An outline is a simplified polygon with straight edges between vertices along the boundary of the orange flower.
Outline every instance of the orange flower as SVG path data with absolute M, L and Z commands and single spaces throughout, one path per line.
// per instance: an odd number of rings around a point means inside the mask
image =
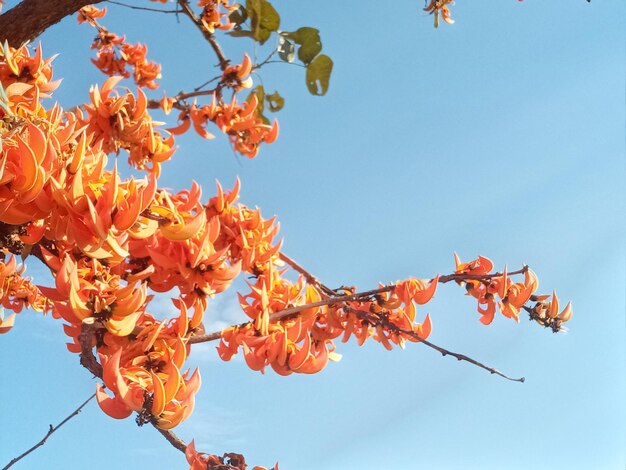
M 129 163 L 138 168 L 154 172 L 158 175 L 160 171 L 160 164 L 170 158 L 174 152 L 174 139 L 170 137 L 166 138 L 154 130 L 155 125 L 147 111 L 147 98 L 140 88 L 136 96 L 129 92 L 121 96 L 113 91 L 115 87 L 123 77 L 115 76 L 108 79 L 103 83 L 102 88 L 95 86 L 90 90 L 91 104 L 85 106 L 89 116 L 85 123 L 89 132 L 93 133 L 94 144 L 101 144 L 104 151 L 108 153 L 126 149 L 129 153 Z
M 440 14 L 445 23 L 452 24 L 455 22 L 451 18 L 450 10 L 447 5 L 453 4 L 455 0 L 431 0 L 429 4 L 423 10 L 434 16 L 434 24 L 436 29 L 439 24 L 439 18 Z
M 244 88 L 251 88 L 253 83 L 252 78 L 248 76 L 252 70 L 252 62 L 249 56 L 244 53 L 244 57 L 241 64 L 227 67 L 224 71 L 222 75 L 221 83 L 232 88 L 236 91 L 238 91 Z
M 525 279 L 524 283 L 516 283 L 508 286 L 500 304 L 500 309 L 504 315 L 509 318 L 513 318 L 517 321 L 519 321 L 519 314 L 520 310 L 529 300 L 531 296 L 538 288 L 538 281 L 536 275 L 529 269 L 525 274 Z
M 234 95 L 230 105 L 217 105 L 214 101 L 207 110 L 208 118 L 215 123 L 220 130 L 228 135 L 230 140 L 233 145 L 235 150 L 249 158 L 253 158 L 257 155 L 260 143 L 270 143 L 274 142 L 278 135 L 278 125 L 276 121 L 270 126 L 264 123 L 257 113 L 258 100 L 254 93 L 248 102 L 246 101 L 243 107 L 238 104 Z
M 99 9 L 92 5 L 88 5 L 80 9 L 78 13 L 77 18 L 78 24 L 82 24 L 84 22 L 89 22 L 101 18 L 105 16 L 107 11 L 106 7 Z
M 97 398 L 100 406 L 104 412 L 117 419 L 122 419 L 128 416 L 134 411 L 139 413 L 139 423 L 150 421 L 162 429 L 169 429 L 177 425 L 190 415 L 194 406 L 194 397 L 200 386 L 200 377 L 197 370 L 191 375 L 187 372 L 181 374 L 180 370 L 186 357 L 185 346 L 180 339 L 180 326 L 164 327 L 163 323 L 152 322 L 137 334 L 137 341 L 117 349 L 110 355 L 100 354 L 103 370 L 102 378 L 106 387 L 113 393 L 113 397 L 108 396 L 100 384 L 97 388 Z
M 198 6 L 203 7 L 201 15 L 201 21 L 208 32 L 214 33 L 215 29 L 228 30 L 233 28 L 234 24 L 229 21 L 228 17 L 231 12 L 237 9 L 237 4 L 230 4 L 228 0 L 198 0 Z M 222 7 L 227 11 L 224 12 L 219 11 Z
M 23 308 L 31 308 L 40 312 L 45 312 L 49 308 L 47 299 L 42 295 L 36 286 L 32 284 L 30 279 L 23 276 L 26 267 L 17 264 L 14 256 L 10 256 L 9 260 L 0 262 L 0 302 L 1 306 L 0 310 L 0 334 L 6 333 L 13 327 L 15 319 L 15 314 L 21 312 Z M 4 315 L 4 308 L 14 312 L 13 314 L 6 317 Z

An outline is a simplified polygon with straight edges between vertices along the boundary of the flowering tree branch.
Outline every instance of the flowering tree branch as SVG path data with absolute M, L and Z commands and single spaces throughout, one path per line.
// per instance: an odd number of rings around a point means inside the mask
M 85 321 L 82 325 L 81 331 L 79 338 L 81 348 L 80 363 L 96 377 L 102 378 L 103 370 L 102 366 L 97 360 L 93 353 L 93 346 L 94 334 L 98 326 L 97 322 L 91 322 Z M 150 422 L 160 434 L 164 436 L 167 441 L 175 448 L 184 453 L 187 447 L 186 443 L 170 430 L 160 429 L 154 422 Z M 27 452 L 29 453 L 41 444 L 41 443 Z M 95 394 L 90 397 L 88 401 L 94 398 Z M 58 429 L 67 419 L 57 427 Z
M 454 281 L 476 300 L 480 323 L 491 324 L 497 311 L 516 321 L 526 310 L 536 322 L 557 332 L 572 315 L 570 303 L 561 311 L 556 295 L 537 295 L 538 279 L 526 266 L 514 272 L 493 272 L 493 262 L 483 257 L 462 264 L 457 255 L 455 273 L 426 280 L 412 278 L 360 292 L 354 287 L 330 288 L 281 251 L 278 222 L 238 202 L 239 181 L 227 192 L 218 183 L 216 195 L 204 203 L 198 183 L 175 193 L 160 187 L 161 164 L 172 157 L 176 149 L 175 137 L 192 129 L 206 140 L 214 137 L 206 128 L 214 124 L 239 154 L 255 159 L 261 145 L 273 143 L 280 129 L 262 113 L 279 111 L 285 102 L 278 92 L 267 93 L 262 83 L 254 88 L 251 73 L 266 64 L 276 55 L 286 64 L 298 59 L 306 69 L 306 86 L 312 95 L 326 94 L 334 62 L 322 52 L 319 30 L 307 26 L 291 32 L 280 29 L 280 16 L 268 0 L 248 1 L 245 8 L 223 1 L 202 1 L 193 9 L 189 0 L 176 0 L 172 11 L 122 4 L 126 8 L 187 15 L 217 56 L 220 75 L 189 91 L 151 101 L 145 93 L 158 87 L 162 66 L 147 58 L 148 45 L 130 42 L 97 23 L 107 12 L 92 5 L 106 0 L 56 1 L 25 0 L 0 16 L 0 38 L 18 46 L 42 33 L 46 28 L 80 9 L 77 21 L 96 28 L 94 65 L 110 78 L 89 90 L 89 101 L 77 110 L 64 113 L 56 104 L 49 109 L 40 101 L 56 88 L 51 60 L 43 57 L 42 49 L 0 44 L 0 151 L 2 158 L 0 210 L 0 301 L 13 315 L 0 317 L 0 335 L 13 328 L 15 315 L 27 307 L 63 319 L 69 351 L 80 355 L 80 363 L 99 380 L 95 394 L 99 407 L 112 418 L 123 419 L 137 413 L 137 425 L 150 423 L 177 449 L 183 452 L 192 469 L 243 469 L 247 465 L 238 453 L 219 457 L 197 452 L 192 441 L 188 445 L 169 430 L 190 417 L 201 382 L 199 371 L 185 368 L 191 344 L 219 340 L 219 357 L 227 361 L 241 351 L 249 368 L 259 372 L 270 366 L 277 374 L 316 373 L 341 356 L 335 352 L 335 342 L 355 338 L 360 346 L 369 338 L 389 349 L 415 341 L 507 379 L 523 383 L 475 360 L 428 342 L 431 326 L 429 314 L 419 323 L 416 319 L 417 308 L 430 301 L 439 284 Z M 249 275 L 249 291 L 238 294 L 241 307 L 251 321 L 206 335 L 202 323 L 210 298 L 227 290 L 239 275 Z M 214 35 L 220 30 L 264 44 L 273 36 L 278 46 L 258 65 L 245 53 L 241 64 L 231 63 Z M 49 267 L 55 280 L 52 286 L 35 286 L 16 259 L 32 254 Z M 179 315 L 166 320 L 150 314 L 151 291 L 170 293 Z M 107 157 L 127 151 L 129 166 L 146 174 L 144 179 L 126 178 L 116 165 L 107 167 Z M 180 110 L 177 126 L 165 129 L 147 110 Z M 425 10 L 450 23 L 450 0 L 432 1 Z M 119 90 L 120 79 L 132 77 L 139 90 Z M 36 449 L 72 415 L 21 456 L 16 461 Z M 299 276 L 284 276 L 286 265 Z M 524 281 L 510 278 L 523 273 Z M 251 88 L 246 99 L 240 94 Z
M 339 295 L 334 291 L 330 290 L 334 295 L 325 299 L 320 301 L 288 308 L 275 312 L 270 315 L 270 321 L 275 322 L 290 317 L 295 316 L 306 310 L 314 308 L 338 304 L 350 301 L 361 300 L 394 290 L 396 286 L 394 284 L 375 289 L 343 295 Z M 502 272 L 484 275 L 456 274 L 445 275 L 439 277 L 439 283 L 445 283 L 453 281 L 459 282 L 467 280 L 473 280 L 486 281 L 490 279 L 502 276 Z M 189 339 L 189 344 L 193 344 L 213 341 L 219 339 L 221 334 L 224 330 L 208 334 L 191 336 Z M 529 270 L 527 265 L 519 270 L 511 272 L 508 275 L 522 274 Z M 251 322 L 246 322 L 235 326 L 241 327 Z M 312 279 L 319 283 L 313 275 L 307 274 Z M 290 259 L 281 254 L 281 260 Z M 307 272 L 300 266 L 301 273 Z
M 208 41 L 215 53 L 219 61 L 220 68 L 224 71 L 230 62 L 224 54 L 221 47 L 215 38 L 214 34 L 207 30 L 199 17 L 192 10 L 188 0 L 177 0 L 177 2 L 184 14 L 190 18 L 190 19 L 203 35 L 206 40 Z
M 288 308 L 269 314 L 270 322 L 275 322 L 299 315 L 302 312 L 321 307 L 346 303 L 352 301 L 363 301 L 394 290 L 397 286 L 394 284 L 370 290 L 343 295 L 337 295 L 337 292 L 324 285 L 318 279 L 292 259 L 281 252 L 280 259 L 305 278 L 309 284 L 314 285 L 327 295 L 325 299 L 315 302 Z M 398 334 L 403 334 L 411 337 L 445 356 L 455 357 L 458 361 L 464 361 L 511 381 L 524 382 L 525 378 L 513 378 L 468 356 L 450 351 L 431 342 L 420 336 L 417 332 L 398 327 L 383 316 L 379 316 L 371 312 L 355 309 L 343 304 L 344 309 L 355 314 L 361 319 L 370 320 L 370 324 L 380 324 L 385 328 Z M 431 280 L 439 283 L 462 282 L 473 280 L 486 283 L 492 279 L 502 277 L 503 273 L 497 272 L 489 274 L 452 274 L 441 276 Z M 252 324 L 252 322 L 241 323 L 219 331 L 201 335 L 193 335 L 188 339 L 188 344 L 194 344 L 219 340 L 226 331 L 234 327 L 239 328 Z M 525 274 L 530 269 L 525 264 L 521 269 L 508 273 L 508 275 Z

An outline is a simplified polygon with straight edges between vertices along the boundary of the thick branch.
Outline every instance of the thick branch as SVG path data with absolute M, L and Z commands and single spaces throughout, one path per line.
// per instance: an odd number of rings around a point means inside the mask
M 2 470 L 6 470 L 35 450 L 39 447 L 46 443 L 47 439 L 56 431 L 71 419 L 80 413 L 83 407 L 87 405 L 95 396 L 95 393 L 94 393 L 69 415 L 62 421 L 56 426 L 50 425 L 49 429 L 43 438 L 37 443 L 26 451 L 11 460 Z
M 79 340 L 81 347 L 81 351 L 80 360 L 81 364 L 97 377 L 102 378 L 102 366 L 97 360 L 93 353 L 92 338 L 99 325 L 96 323 L 83 322 L 81 332 L 79 336 Z M 151 423 L 159 433 L 163 435 L 170 444 L 181 452 L 185 453 L 187 444 L 179 438 L 176 434 L 169 430 L 164 430 L 157 427 L 156 424 L 151 422 Z
M 84 321 L 81 327 L 81 332 L 79 336 L 79 342 L 81 346 L 80 364 L 91 372 L 95 376 L 101 378 L 103 372 L 102 365 L 97 360 L 93 353 L 93 336 L 98 327 L 97 324 Z
M 71 15 L 86 5 L 99 3 L 104 0 L 24 0 L 0 16 L 0 41 L 7 41 L 12 47 L 18 47 L 28 41 L 32 41 L 40 35 L 48 28 L 57 23 L 67 16 Z

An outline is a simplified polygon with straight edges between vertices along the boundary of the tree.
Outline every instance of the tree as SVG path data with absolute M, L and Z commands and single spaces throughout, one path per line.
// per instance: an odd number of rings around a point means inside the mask
M 429 301 L 439 283 L 456 281 L 478 300 L 481 322 L 490 324 L 498 307 L 506 317 L 517 318 L 525 309 L 535 321 L 558 332 L 571 314 L 571 307 L 559 308 L 557 297 L 536 295 L 536 276 L 525 266 L 510 272 L 494 273 L 492 262 L 482 257 L 467 263 L 458 259 L 453 273 L 423 281 L 411 279 L 360 292 L 351 287 L 329 288 L 281 251 L 275 221 L 262 219 L 259 211 L 235 205 L 238 186 L 229 191 L 218 186 L 217 194 L 207 202 L 200 200 L 198 187 L 172 194 L 157 186 L 163 163 L 172 157 L 175 136 L 192 126 L 205 139 L 209 121 L 226 134 L 237 152 L 253 159 L 262 143 L 271 143 L 277 135 L 277 126 L 266 122 L 261 104 L 274 111 L 282 107 L 282 98 L 258 87 L 241 106 L 223 95 L 239 96 L 249 84 L 249 72 L 261 65 L 245 55 L 241 64 L 231 65 L 214 38 L 226 16 L 213 20 L 211 5 L 204 5 L 201 16 L 185 2 L 177 2 L 181 10 L 197 26 L 216 53 L 222 74 L 204 87 L 157 101 L 147 99 L 141 88 L 151 89 L 159 75 L 158 66 L 146 59 L 144 48 L 124 41 L 101 26 L 97 8 L 83 9 L 80 18 L 97 29 L 95 64 L 107 74 L 133 75 L 140 91 L 115 91 L 117 76 L 92 89 L 90 103 L 67 113 L 41 103 L 40 96 L 52 91 L 51 65 L 38 50 L 3 48 L 3 138 L 4 168 L 3 245 L 7 252 L 3 270 L 7 285 L 5 308 L 18 311 L 24 306 L 51 312 L 68 323 L 65 329 L 72 341 L 68 349 L 81 355 L 81 363 L 105 382 L 97 387 L 98 401 L 105 412 L 117 418 L 138 412 L 138 423 L 150 423 L 166 431 L 189 415 L 200 377 L 195 373 L 181 374 L 190 344 L 219 339 L 221 357 L 228 359 L 239 350 L 255 371 L 270 366 L 279 373 L 316 372 L 337 356 L 330 340 L 354 335 L 360 343 L 371 337 L 387 348 L 411 341 L 438 348 L 427 340 L 431 324 L 428 316 L 415 322 L 415 307 Z M 282 34 L 277 54 L 288 63 L 295 52 L 307 70 L 307 85 L 312 94 L 325 94 L 333 62 L 316 48 L 319 36 L 311 27 Z M 251 289 L 240 301 L 251 322 L 208 335 L 202 333 L 202 319 L 209 297 L 222 292 L 241 271 L 251 276 Z M 229 17 L 235 34 L 264 43 L 278 28 L 273 11 L 267 2 L 251 2 L 246 9 L 232 9 Z M 36 287 L 22 275 L 11 254 L 40 259 L 56 274 L 53 287 Z M 175 300 L 181 316 L 172 320 L 157 319 L 146 313 L 151 301 L 148 288 L 160 293 L 178 289 L 181 297 Z M 122 151 L 128 152 L 130 166 L 147 173 L 144 181 L 125 179 L 118 167 L 105 164 L 107 156 Z M 167 132 L 154 125 L 147 109 L 179 110 L 178 124 Z M 2 30 L 12 45 L 23 40 L 7 26 L 21 23 L 7 15 Z M 449 20 L 446 3 L 429 5 L 426 9 Z M 70 13 L 59 1 L 59 11 L 43 18 L 49 23 Z M 38 34 L 45 22 L 18 30 Z M 16 317 L 6 316 L 1 327 L 8 331 Z M 196 105 L 190 98 L 209 96 L 209 103 Z M 282 266 L 289 267 L 298 279 L 281 274 Z M 189 451 L 188 459 L 193 464 L 204 458 Z M 2 15 L 20 14 L 19 6 Z M 164 432 L 178 448 L 186 447 Z M 24 8 L 39 2 L 21 2 Z

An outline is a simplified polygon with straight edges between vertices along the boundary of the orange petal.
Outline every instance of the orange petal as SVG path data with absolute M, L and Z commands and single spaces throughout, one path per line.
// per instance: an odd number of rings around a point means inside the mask
M 122 419 L 126 418 L 132 414 L 132 410 L 124 404 L 124 402 L 116 396 L 113 398 L 109 397 L 100 384 L 97 384 L 96 397 L 98 404 L 102 410 L 104 412 L 109 416 L 115 419 Z
M 413 296 L 413 299 L 417 304 L 422 305 L 430 301 L 434 295 L 436 290 L 439 279 L 439 275 L 437 275 L 431 282 L 428 288 L 418 292 Z
M 151 410 L 152 415 L 156 417 L 160 416 L 163 412 L 165 408 L 166 403 L 165 398 L 165 392 L 163 383 L 159 377 L 151 370 L 150 373 L 152 380 L 153 396 L 153 400 Z
M 0 334 L 2 334 L 6 333 L 14 326 L 14 322 L 16 314 L 15 313 L 4 319 L 0 319 Z

